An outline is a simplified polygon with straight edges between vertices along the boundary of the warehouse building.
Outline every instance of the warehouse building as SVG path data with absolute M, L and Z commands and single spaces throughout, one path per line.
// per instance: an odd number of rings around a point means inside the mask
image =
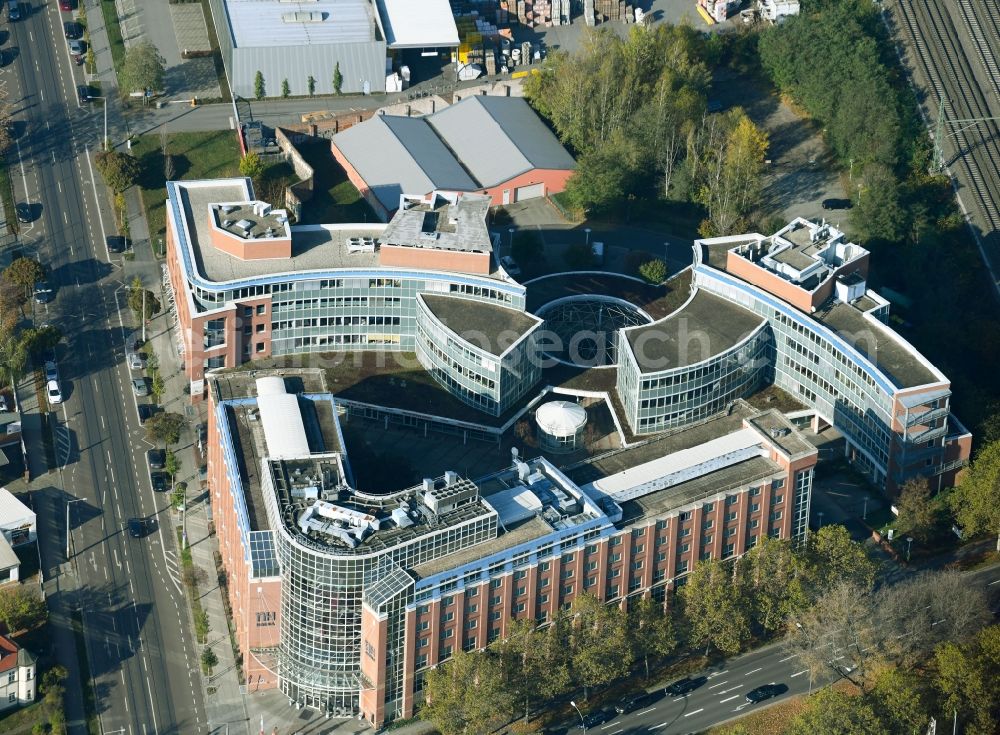
M 574 160 L 524 99 L 515 97 L 475 95 L 424 117 L 376 116 L 334 136 L 331 151 L 354 184 L 383 221 L 387 220 L 398 207 L 401 193 L 425 194 L 435 190 L 475 192 L 489 197 L 493 207 L 562 192 L 575 167 Z
M 282 94 L 282 83 L 286 80 L 292 96 L 373 93 L 386 92 L 386 75 L 393 73 L 388 58 L 394 49 L 425 48 L 455 48 L 458 44 L 457 29 L 447 0 L 422 0 L 419 6 L 395 0 L 331 0 L 293 1 L 283 0 L 210 0 L 210 6 L 233 95 L 251 99 L 257 97 L 256 80 L 259 71 L 263 79 L 265 97 L 276 97 Z M 338 64 L 342 80 L 340 91 L 334 88 L 334 74 Z
M 320 373 L 285 371 L 281 374 L 230 372 L 209 377 L 208 484 L 244 670 L 252 690 L 278 688 L 294 703 L 339 717 L 362 717 L 374 727 L 413 715 L 426 673 L 461 650 L 480 650 L 504 635 L 513 618 L 546 623 L 583 591 L 618 605 L 645 595 L 659 599 L 702 558 L 737 558 L 765 537 L 802 540 L 806 534 L 816 449 L 777 411 L 758 411 L 741 401 L 697 426 L 597 458 L 567 474 L 545 457 L 497 459 L 493 472 L 475 479 L 447 469 L 399 493 L 361 493 L 352 485 L 351 448 L 345 444 L 336 400 L 328 393 Z

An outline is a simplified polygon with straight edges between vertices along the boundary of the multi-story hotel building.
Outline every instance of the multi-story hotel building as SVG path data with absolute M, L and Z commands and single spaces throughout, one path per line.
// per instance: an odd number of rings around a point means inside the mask
M 307 352 L 378 350 L 416 352 L 426 368 L 459 398 L 488 413 L 500 414 L 537 380 L 540 372 L 525 360 L 541 321 L 524 312 L 524 287 L 510 279 L 497 262 L 485 220 L 489 198 L 474 194 L 432 194 L 425 198 L 401 197 L 401 206 L 389 224 L 290 226 L 285 212 L 255 199 L 249 178 L 167 183 L 167 285 L 177 321 L 178 342 L 193 401 L 203 399 L 205 372 L 261 358 Z M 462 324 L 451 317 L 463 313 Z
M 877 485 L 892 493 L 911 477 L 928 474 L 941 486 L 950 486 L 970 455 L 971 435 L 950 412 L 950 380 L 887 324 L 890 304 L 866 286 L 869 253 L 832 226 L 796 219 L 769 237 L 752 234 L 695 241 L 690 297 L 683 307 L 658 322 L 625 330 L 618 356 L 618 391 L 631 429 L 641 435 L 692 422 L 719 409 L 735 396 L 745 396 L 771 382 L 795 396 L 815 413 L 815 424 L 830 424 L 845 435 L 848 457 Z
M 251 691 L 276 686 L 293 701 L 338 716 L 362 716 L 374 726 L 413 714 L 425 672 L 460 650 L 478 650 L 502 635 L 512 618 L 548 621 L 583 591 L 619 605 L 636 595 L 661 595 L 700 559 L 738 557 L 765 536 L 802 539 L 806 533 L 816 449 L 776 410 L 758 411 L 738 399 L 721 413 L 686 430 L 665 435 L 592 461 L 567 474 L 543 457 L 512 457 L 509 465 L 481 478 L 468 478 L 442 467 L 441 475 L 399 492 L 372 495 L 356 491 L 336 405 L 318 371 L 263 375 L 258 372 L 209 375 L 208 481 L 239 643 Z

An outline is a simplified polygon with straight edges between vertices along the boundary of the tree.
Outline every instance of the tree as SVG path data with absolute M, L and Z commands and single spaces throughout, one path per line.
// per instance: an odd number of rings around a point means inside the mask
M 693 644 L 709 646 L 713 645 L 727 655 L 737 654 L 750 639 L 750 626 L 751 608 L 739 577 L 733 574 L 732 564 L 716 559 L 708 559 L 697 563 L 679 592 L 683 602 L 683 613 L 687 622 L 690 639 Z
M 766 631 L 774 631 L 784 627 L 789 616 L 796 614 L 808 606 L 808 596 L 804 587 L 804 571 L 801 561 L 795 554 L 789 541 L 765 537 L 739 561 L 745 577 L 747 587 L 750 592 L 755 619 Z
M 862 545 L 854 542 L 845 528 L 839 525 L 828 525 L 811 534 L 806 551 L 807 575 L 813 596 L 818 596 L 840 581 L 847 581 L 869 590 L 874 583 L 877 568 Z
M 877 664 L 882 654 L 876 622 L 876 613 L 870 588 L 841 580 L 828 589 L 812 606 L 795 617 L 790 633 L 788 644 L 808 670 L 811 681 L 832 671 L 864 687 L 865 672 Z M 831 651 L 838 651 L 836 658 Z
M 127 302 L 130 308 L 136 317 L 148 321 L 161 310 L 161 305 L 157 297 L 149 290 L 144 288 L 141 280 L 139 276 L 135 276 L 127 292 Z
M 861 240 L 866 241 L 878 239 L 893 241 L 899 240 L 904 235 L 906 228 L 906 214 L 900 203 L 901 195 L 897 178 L 890 167 L 880 163 L 872 163 L 864 168 L 859 179 L 858 188 L 855 204 L 851 211 L 851 220 Z
M 170 475 L 172 483 L 179 469 L 179 462 L 175 453 L 168 448 L 165 452 L 165 460 L 164 465 L 165 471 Z
M 631 635 L 634 657 L 641 657 L 645 666 L 646 678 L 650 677 L 649 657 L 660 658 L 668 656 L 676 649 L 678 642 L 670 614 L 665 611 L 662 604 L 648 597 L 640 599 L 629 613 L 629 631 Z
M 972 735 L 989 735 L 995 732 L 995 724 L 1000 714 L 1000 688 L 998 684 L 997 672 L 1000 667 L 1000 626 L 993 625 L 980 631 L 973 640 L 965 644 L 949 642 L 940 645 L 934 657 L 935 687 L 943 697 L 943 709 L 948 712 L 957 711 L 960 721 L 966 725 L 960 731 Z
M 182 415 L 168 412 L 163 412 L 152 415 L 147 422 L 146 426 L 148 439 L 155 443 L 161 442 L 168 446 L 179 442 L 181 432 L 186 422 Z
M 265 169 L 264 162 L 257 153 L 251 151 L 241 158 L 239 164 L 239 170 L 242 175 L 251 178 L 254 184 L 255 189 L 258 188 L 262 181 Z
M 569 686 L 570 678 L 565 646 L 557 626 L 550 626 L 544 630 L 538 629 L 534 621 L 529 619 L 511 619 L 508 624 L 506 637 L 493 645 L 499 658 L 507 687 L 524 704 L 524 719 L 529 718 L 532 700 L 546 701 L 560 694 Z
M 505 684 L 499 660 L 489 653 L 469 653 L 458 650 L 450 661 L 428 672 L 425 682 L 425 705 L 420 713 L 422 718 L 432 721 L 443 735 L 477 734 L 491 732 L 509 720 L 513 712 L 513 699 Z
M 997 551 L 1000 551 L 1000 439 L 983 446 L 973 459 L 965 475 L 956 489 L 950 497 L 951 507 L 959 524 L 967 534 L 992 533 L 997 535 Z
M 35 628 L 47 619 L 47 609 L 45 601 L 35 592 L 27 587 L 19 585 L 0 589 L 0 620 L 6 625 L 8 632 L 12 634 L 18 631 Z
M 575 270 L 580 270 L 593 267 L 594 263 L 594 256 L 591 247 L 585 243 L 571 243 L 566 249 L 563 256 L 566 263 L 569 267 Z
M 163 89 L 163 83 L 165 68 L 165 61 L 153 44 L 148 41 L 142 41 L 132 45 L 126 50 L 118 76 L 119 88 L 123 94 L 142 91 L 155 91 Z
M 315 92 L 316 82 L 315 78 L 310 74 L 307 79 L 307 90 L 309 96 L 314 96 Z
M 284 99 L 290 96 L 290 86 L 287 78 L 282 80 L 281 89 L 281 95 Z
M 27 293 L 39 281 L 44 280 L 46 273 L 45 269 L 38 260 L 22 256 L 15 259 L 3 272 L 4 279 L 11 283 L 23 287 Z
M 264 77 L 261 71 L 259 70 L 255 73 L 254 84 L 254 94 L 256 99 L 261 101 L 265 96 L 266 90 Z
M 659 285 L 665 280 L 668 272 L 667 265 L 662 259 L 653 259 L 640 264 L 638 270 L 640 276 L 650 284 Z
M 20 333 L 18 338 L 26 353 L 36 356 L 51 352 L 62 339 L 63 335 L 58 327 L 50 325 L 26 328 Z
M 342 94 L 343 76 L 340 69 L 339 61 L 335 63 L 335 68 L 333 73 L 332 82 L 333 87 L 336 94 L 338 95 Z
M 872 707 L 861 696 L 854 696 L 831 689 L 824 689 L 811 698 L 805 711 L 796 716 L 784 731 L 784 735 L 815 735 L 819 733 L 826 735 L 883 735 L 888 731 L 880 721 Z
M 7 95 L 5 91 L 0 94 L 0 155 L 6 152 L 14 141 L 13 128 L 13 124 L 11 108 L 7 100 Z
M 519 263 L 523 265 L 529 263 L 540 261 L 543 257 L 543 248 L 542 243 L 537 233 L 533 231 L 518 231 L 513 237 L 511 250 L 513 258 Z
M 99 151 L 95 157 L 95 163 L 106 184 L 116 193 L 124 191 L 137 182 L 141 171 L 141 165 L 135 157 L 118 151 Z
M 627 674 L 632 664 L 632 651 L 627 634 L 627 617 L 617 606 L 606 605 L 588 592 L 575 597 L 567 614 L 569 625 L 568 645 L 570 654 L 570 670 L 576 683 L 584 689 L 585 697 L 591 687 L 606 684 Z
M 926 542 L 932 537 L 938 524 L 938 514 L 937 509 L 931 498 L 931 489 L 929 479 L 919 475 L 909 480 L 902 486 L 899 497 L 896 502 L 900 527 L 917 540 L 921 542 Z
M 634 143 L 624 138 L 607 142 L 600 147 L 586 153 L 579 157 L 575 171 L 567 182 L 566 193 L 573 205 L 591 213 L 608 213 L 616 211 L 622 205 L 628 192 L 635 189 L 635 172 L 638 168 L 637 151 Z
M 874 684 L 868 699 L 878 719 L 884 726 L 884 731 L 912 735 L 922 735 L 925 731 L 930 716 L 922 697 L 920 681 L 912 672 L 889 667 L 877 672 L 874 677 Z
M 213 667 L 217 665 L 219 660 L 216 654 L 210 646 L 206 646 L 203 650 L 200 659 L 203 667 L 209 675 L 211 675 Z

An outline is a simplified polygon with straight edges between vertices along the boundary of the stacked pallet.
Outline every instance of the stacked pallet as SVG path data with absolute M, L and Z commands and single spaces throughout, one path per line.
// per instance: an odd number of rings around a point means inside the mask
M 593 26 L 596 24 L 596 20 L 594 0 L 584 0 L 584 17 L 585 21 L 588 26 Z
M 623 0 L 593 0 L 593 14 L 594 22 L 592 23 L 587 12 L 588 10 L 589 0 L 585 0 L 585 18 L 589 25 L 611 21 L 619 21 L 630 23 L 634 20 L 634 8 Z

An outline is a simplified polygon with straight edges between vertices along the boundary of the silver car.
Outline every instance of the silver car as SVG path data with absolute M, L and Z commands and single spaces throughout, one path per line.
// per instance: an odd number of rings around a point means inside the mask
M 131 384 L 135 395 L 139 397 L 144 397 L 149 395 L 149 388 L 145 378 L 132 379 Z

